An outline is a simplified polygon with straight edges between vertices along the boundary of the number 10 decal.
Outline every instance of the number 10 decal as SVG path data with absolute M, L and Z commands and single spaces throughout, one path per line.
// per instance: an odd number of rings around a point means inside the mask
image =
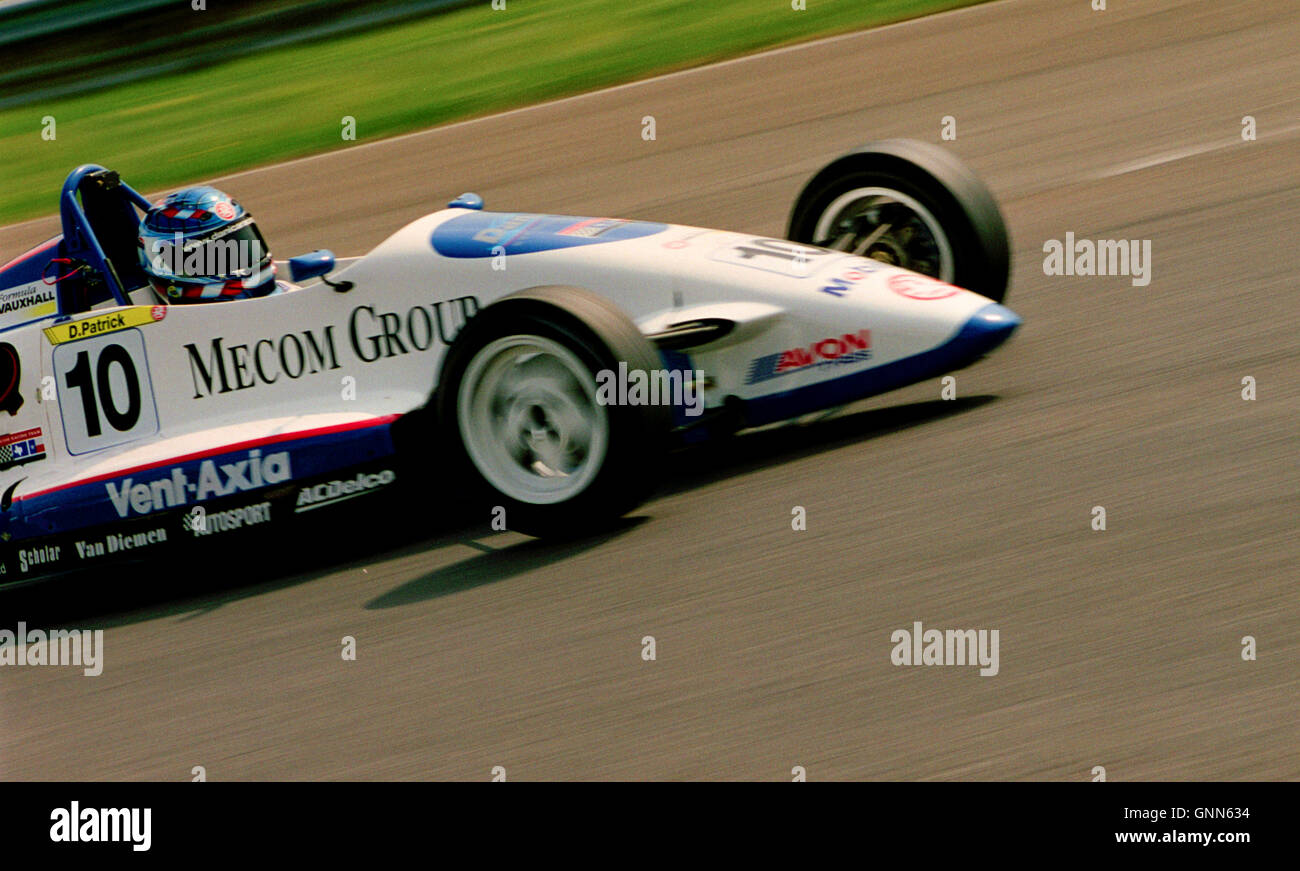
M 143 337 L 138 330 L 130 329 L 56 346 L 53 355 L 53 364 L 65 437 L 70 454 L 80 454 L 124 443 L 155 433 L 158 429 L 157 413 L 148 369 Z

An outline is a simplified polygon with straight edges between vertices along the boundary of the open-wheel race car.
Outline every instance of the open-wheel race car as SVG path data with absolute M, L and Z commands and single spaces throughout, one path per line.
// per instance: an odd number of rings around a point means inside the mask
M 484 211 L 481 198 L 469 193 L 399 230 L 363 257 L 337 261 L 325 250 L 291 259 L 278 278 L 269 255 L 204 285 L 184 281 L 185 259 L 233 242 L 266 245 L 243 207 L 215 192 L 206 200 L 150 202 L 108 169 L 85 165 L 70 173 L 59 199 L 63 233 L 0 269 L 0 587 L 124 558 L 148 558 L 197 539 L 219 540 L 384 491 L 412 477 L 432 477 L 445 500 L 477 488 L 502 508 L 508 528 L 532 534 L 577 534 L 632 510 L 653 492 L 667 447 L 831 408 L 968 366 L 1004 342 L 1021 322 L 1002 302 L 1009 276 L 1009 244 L 1002 218 L 988 190 L 955 158 L 931 145 L 895 139 L 868 145 L 834 160 L 808 182 L 794 206 L 785 240 L 646 221 Z M 197 237 L 178 232 L 170 265 L 157 257 L 171 230 L 210 220 L 219 229 Z M 271 277 L 250 293 L 254 272 L 269 267 Z

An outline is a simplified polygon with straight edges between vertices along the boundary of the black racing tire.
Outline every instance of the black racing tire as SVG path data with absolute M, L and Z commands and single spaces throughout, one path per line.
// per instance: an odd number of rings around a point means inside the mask
M 1010 275 L 1010 238 L 1000 211 L 989 189 L 965 164 L 940 147 L 921 141 L 899 139 L 872 142 L 829 163 L 808 182 L 797 198 L 788 224 L 787 239 L 804 244 L 826 245 L 832 238 L 817 239 L 818 225 L 825 219 L 834 222 L 827 212 L 841 198 L 859 189 L 876 188 L 896 191 L 917 202 L 932 215 L 951 248 L 951 276 L 931 275 L 1000 302 L 1006 298 Z M 834 208 L 837 214 L 843 214 L 844 206 Z
M 506 528 L 535 536 L 580 537 L 604 529 L 648 498 L 661 474 L 673 420 L 671 405 L 595 405 L 604 412 L 602 451 L 591 448 L 572 474 L 537 475 L 529 471 L 538 464 L 550 472 L 533 446 L 540 443 L 550 458 L 568 459 L 570 453 L 553 447 L 575 442 L 559 420 L 572 421 L 582 398 L 575 400 L 573 386 L 579 382 L 594 393 L 600 370 L 654 371 L 664 367 L 655 348 L 626 315 L 608 300 L 582 288 L 548 285 L 515 292 L 491 304 L 469 320 L 447 352 L 436 391 L 437 425 L 461 479 L 504 510 Z M 559 498 L 543 489 L 553 484 L 568 488 L 585 479 L 585 485 Z M 587 408 L 594 443 L 602 411 Z M 504 423 L 518 420 L 531 436 Z M 512 394 L 505 381 L 525 386 Z M 525 461 L 513 456 L 510 450 L 521 451 Z M 528 354 L 542 345 L 550 351 Z

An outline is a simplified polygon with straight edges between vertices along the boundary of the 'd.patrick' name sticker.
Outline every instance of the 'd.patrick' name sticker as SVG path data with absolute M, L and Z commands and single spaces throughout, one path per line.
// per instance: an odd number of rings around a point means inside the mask
M 51 344 L 58 344 L 125 329 L 154 323 L 163 320 L 166 315 L 166 306 L 140 306 L 121 309 L 105 314 L 81 319 L 45 328 L 44 333 Z

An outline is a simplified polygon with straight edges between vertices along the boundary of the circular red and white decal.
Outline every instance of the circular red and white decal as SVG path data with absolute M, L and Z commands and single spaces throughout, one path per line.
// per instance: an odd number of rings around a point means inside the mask
M 236 214 L 234 207 L 230 203 L 224 202 L 218 202 L 213 209 L 214 213 L 220 218 L 224 220 L 230 220 L 234 218 Z
M 160 321 L 164 319 L 166 315 L 166 306 L 153 306 L 150 313 L 151 317 L 154 321 Z
M 887 284 L 891 290 L 903 296 L 919 300 L 935 300 L 947 298 L 960 293 L 961 289 L 925 276 L 917 274 L 898 274 L 889 277 Z

